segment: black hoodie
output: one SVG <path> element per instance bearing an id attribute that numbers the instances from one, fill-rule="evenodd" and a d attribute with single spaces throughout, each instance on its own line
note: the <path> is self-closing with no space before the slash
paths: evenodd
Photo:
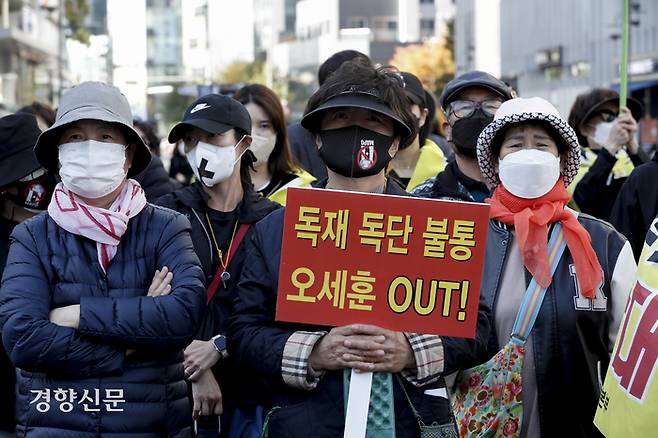
<path id="1" fill-rule="evenodd" d="M 222 253 L 226 254 L 235 226 L 237 216 L 237 228 L 242 224 L 254 224 L 279 208 L 280 206 L 256 194 L 251 186 L 244 189 L 244 197 L 234 212 L 223 213 L 212 210 L 207 206 L 208 196 L 199 182 L 159 198 L 155 203 L 186 215 L 191 222 L 191 235 L 196 253 L 200 260 L 206 277 L 206 286 L 209 285 L 219 266 L 219 260 L 213 240 L 213 234 L 208 226 L 207 215 L 213 225 L 213 231 Z M 227 268 L 231 277 L 225 284 L 221 283 L 209 305 L 196 339 L 206 341 L 218 334 L 226 334 L 228 319 L 233 309 L 233 303 L 237 293 L 237 285 L 246 255 L 245 244 L 251 237 L 254 227 L 250 227 Z M 219 362 L 212 369 L 222 390 L 224 401 L 233 404 L 241 399 L 241 403 L 254 401 L 260 403 L 265 401 L 258 400 L 259 390 L 257 386 L 251 388 L 249 375 L 241 376 L 241 371 L 234 367 L 231 358 Z"/>
<path id="2" fill-rule="evenodd" d="M 214 211 L 207 204 L 209 198 L 199 182 L 159 198 L 155 203 L 174 210 L 187 216 L 192 226 L 191 235 L 196 253 L 201 262 L 208 287 L 219 266 L 219 260 L 213 240 L 213 233 L 223 254 L 226 254 L 235 226 L 235 220 L 237 216 L 238 227 L 242 224 L 254 224 L 279 207 L 279 205 L 257 195 L 252 188 L 245 190 L 243 199 L 233 212 L 225 213 Z M 202 325 L 198 339 L 206 340 L 215 335 L 225 332 L 225 321 L 231 306 L 244 258 L 244 243 L 250 238 L 251 228 L 237 250 L 227 269 L 232 278 L 225 285 L 220 283 L 212 304 L 222 307 L 220 314 L 213 316 L 220 316 L 219 321 L 208 321 Z M 208 227 L 208 217 L 213 225 L 213 230 Z"/>
<path id="3" fill-rule="evenodd" d="M 631 244 L 636 260 L 639 259 L 647 233 L 653 221 L 658 215 L 658 153 L 652 160 L 635 168 L 621 188 L 611 213 L 610 220 L 617 230 L 626 236 Z"/>
<path id="4" fill-rule="evenodd" d="M 582 213 L 583 212 L 605 221 L 611 221 L 611 212 L 614 205 L 619 196 L 622 186 L 628 178 L 614 178 L 613 171 L 617 158 L 604 148 L 597 151 L 591 150 L 598 156 L 594 162 L 574 188 L 573 199 Z M 628 154 L 630 159 L 635 167 L 639 167 L 650 159 L 645 152 L 641 150 L 635 155 Z"/>

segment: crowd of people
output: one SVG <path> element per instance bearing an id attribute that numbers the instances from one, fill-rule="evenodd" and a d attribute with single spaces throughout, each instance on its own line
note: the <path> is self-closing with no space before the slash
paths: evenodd
<path id="1" fill-rule="evenodd" d="M 115 86 L 87 81 L 64 92 L 56 112 L 38 102 L 0 119 L 0 329 L 0 437 L 338 437 L 343 435 L 349 370 L 374 372 L 373 382 L 390 393 L 387 419 L 368 427 L 367 436 L 408 438 L 431 436 L 602 437 L 593 422 L 601 387 L 629 296 L 636 282 L 636 265 L 650 226 L 658 214 L 658 161 L 636 141 L 643 105 L 631 98 L 621 110 L 617 92 L 598 88 L 578 96 L 566 120 L 551 103 L 539 97 L 519 96 L 508 84 L 483 71 L 466 72 L 448 83 L 437 100 L 413 73 L 374 64 L 366 55 L 349 49 L 331 56 L 318 70 L 319 89 L 310 97 L 300 123 L 288 124 L 279 96 L 262 84 L 247 84 L 232 96 L 209 94 L 192 102 L 166 137 L 176 147 L 167 172 L 160 157 L 160 140 L 152 124 L 133 118 L 128 101 Z M 490 218 L 475 338 L 397 332 L 368 324 L 328 327 L 278 322 L 275 316 L 287 190 L 295 186 L 490 204 Z M 509 370 L 517 388 L 504 421 L 479 409 L 496 401 L 481 368 L 504 352 L 518 359 Z M 515 324 L 531 296 L 537 297 L 537 312 L 522 330 Z M 375 145 L 368 161 L 359 156 L 362 141 Z"/>

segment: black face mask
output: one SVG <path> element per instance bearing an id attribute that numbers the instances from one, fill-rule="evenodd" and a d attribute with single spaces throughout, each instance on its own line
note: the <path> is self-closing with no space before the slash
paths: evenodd
<path id="1" fill-rule="evenodd" d="M 479 108 L 469 117 L 457 120 L 452 127 L 452 142 L 461 154 L 473 158 L 477 157 L 476 149 L 478 137 L 487 125 L 493 121 L 493 117 L 488 115 Z"/>
<path id="2" fill-rule="evenodd" d="M 383 135 L 359 126 L 354 125 L 341 128 L 321 131 L 319 135 L 322 141 L 322 146 L 319 151 L 320 156 L 328 168 L 334 172 L 349 178 L 358 178 L 377 174 L 383 170 L 392 158 L 389 154 L 390 147 L 393 142 L 393 137 Z"/>
<path id="3" fill-rule="evenodd" d="M 49 172 L 34 180 L 24 182 L 20 181 L 13 184 L 10 186 L 17 189 L 17 194 L 9 193 L 5 192 L 2 196 L 8 199 L 17 205 L 31 211 L 35 212 L 46 211 L 57 182 L 54 176 Z"/>

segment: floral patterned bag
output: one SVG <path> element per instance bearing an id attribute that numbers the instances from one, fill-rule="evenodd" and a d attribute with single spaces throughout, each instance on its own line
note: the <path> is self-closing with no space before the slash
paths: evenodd
<path id="1" fill-rule="evenodd" d="M 522 369 L 525 353 L 525 343 L 533 327 L 546 292 L 533 278 L 525 293 L 515 321 L 510 341 L 491 359 L 483 364 L 460 372 L 455 383 L 453 398 L 453 409 L 460 437 L 477 438 L 516 438 L 520 436 L 522 416 Z M 554 228 L 548 246 L 550 271 L 554 273 L 566 245 L 561 225 L 557 223 Z"/>

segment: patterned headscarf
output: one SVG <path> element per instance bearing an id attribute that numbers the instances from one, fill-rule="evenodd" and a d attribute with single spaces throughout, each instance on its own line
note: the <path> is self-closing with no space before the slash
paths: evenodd
<path id="1" fill-rule="evenodd" d="M 478 139 L 477 146 L 477 153 L 480 169 L 490 186 L 494 188 L 501 183 L 494 163 L 497 158 L 493 156 L 492 145 L 497 135 L 505 128 L 511 125 L 531 121 L 547 123 L 560 138 L 555 140 L 563 142 L 567 148 L 566 165 L 562 174 L 564 183 L 567 187 L 573 180 L 578 172 L 580 163 L 580 148 L 576 134 L 567 122 L 560 115 L 556 108 L 550 102 L 538 97 L 531 98 L 515 98 L 503 103 L 496 113 L 493 121 L 483 130 Z"/>

